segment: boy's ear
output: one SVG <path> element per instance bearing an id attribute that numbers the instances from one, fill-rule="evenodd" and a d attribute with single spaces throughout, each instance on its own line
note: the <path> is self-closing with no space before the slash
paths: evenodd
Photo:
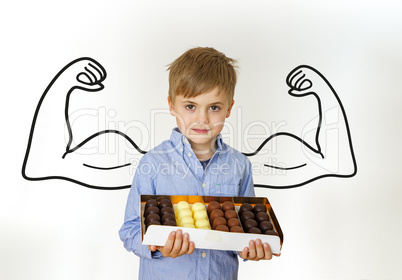
<path id="1" fill-rule="evenodd" d="M 232 108 L 234 104 L 234 100 L 232 100 L 232 102 L 228 109 L 226 116 L 227 119 L 229 116 L 230 116 Z"/>
<path id="2" fill-rule="evenodd" d="M 168 95 L 168 99 L 167 97 L 168 101 L 169 109 L 172 116 L 175 116 L 175 111 L 173 105 L 169 96 Z"/>

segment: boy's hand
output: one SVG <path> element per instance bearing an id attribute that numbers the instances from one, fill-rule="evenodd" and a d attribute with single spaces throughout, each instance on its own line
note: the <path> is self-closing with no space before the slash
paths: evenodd
<path id="1" fill-rule="evenodd" d="M 244 259 L 257 261 L 262 260 L 269 260 L 271 259 L 273 255 L 277 256 L 281 256 L 276 254 L 272 254 L 270 247 L 267 243 L 262 244 L 261 240 L 257 238 L 254 242 L 252 239 L 249 243 L 249 247 L 244 247 L 243 251 L 239 252 L 240 257 Z"/>
<path id="2" fill-rule="evenodd" d="M 170 233 L 168 239 L 165 244 L 165 246 L 160 246 L 150 245 L 148 246 L 149 250 L 153 251 L 158 250 L 161 252 L 164 257 L 170 257 L 175 258 L 181 256 L 185 254 L 192 254 L 194 250 L 194 243 L 189 241 L 189 236 L 186 232 L 183 236 L 181 229 Z"/>

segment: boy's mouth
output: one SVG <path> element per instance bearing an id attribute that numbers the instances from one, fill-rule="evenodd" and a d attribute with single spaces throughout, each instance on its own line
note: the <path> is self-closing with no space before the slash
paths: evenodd
<path id="1" fill-rule="evenodd" d="M 209 129 L 204 129 L 192 128 L 193 131 L 198 134 L 207 134 L 209 131 Z"/>

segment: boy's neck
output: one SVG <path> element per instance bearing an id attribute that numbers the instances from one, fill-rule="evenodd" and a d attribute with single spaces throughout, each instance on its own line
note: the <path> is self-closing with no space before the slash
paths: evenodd
<path id="1" fill-rule="evenodd" d="M 216 139 L 214 139 L 213 143 L 215 144 L 206 146 L 202 145 L 198 145 L 190 142 L 192 148 L 199 161 L 205 161 L 210 159 L 216 151 L 217 149 Z"/>

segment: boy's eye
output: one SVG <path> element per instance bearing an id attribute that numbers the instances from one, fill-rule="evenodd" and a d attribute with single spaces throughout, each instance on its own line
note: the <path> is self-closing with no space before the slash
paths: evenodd
<path id="1" fill-rule="evenodd" d="M 195 109 L 195 106 L 190 104 L 191 105 L 186 105 L 186 109 L 191 110 Z"/>
<path id="2" fill-rule="evenodd" d="M 210 109 L 212 111 L 218 111 L 220 108 L 217 106 L 211 106 Z"/>

